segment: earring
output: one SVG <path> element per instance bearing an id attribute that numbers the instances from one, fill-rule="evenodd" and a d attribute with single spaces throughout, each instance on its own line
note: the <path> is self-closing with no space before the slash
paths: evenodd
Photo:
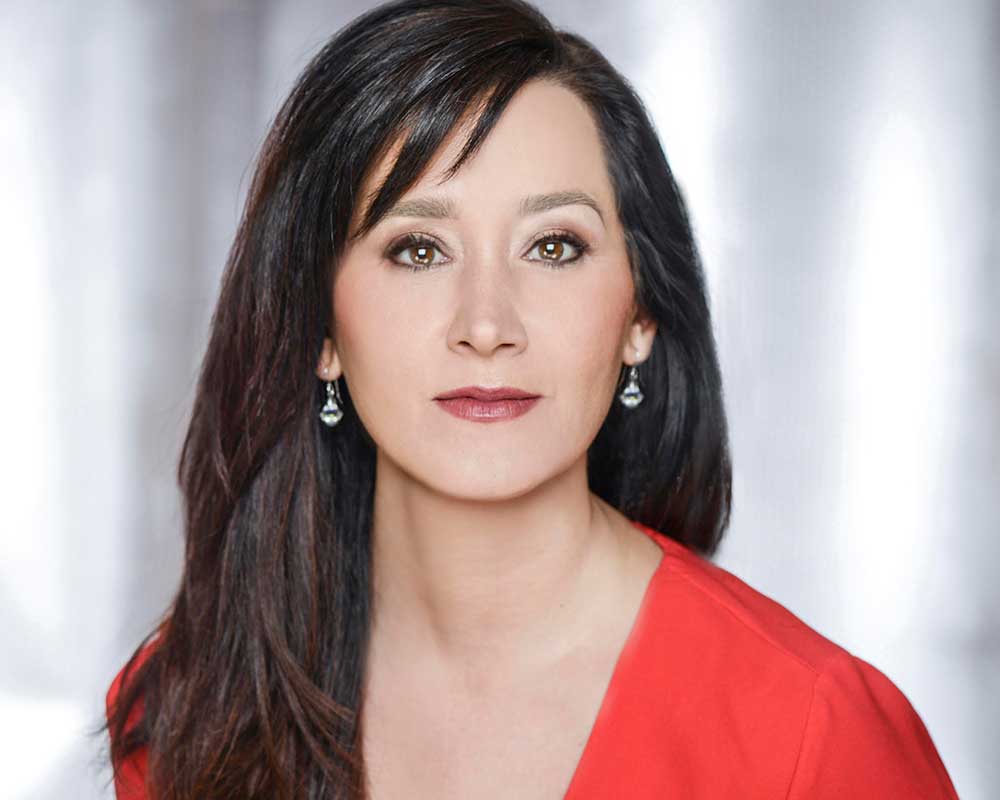
<path id="1" fill-rule="evenodd" d="M 638 382 L 638 371 L 636 365 L 631 365 L 628 374 L 628 383 L 618 395 L 619 401 L 627 408 L 632 409 L 638 406 L 642 401 L 644 396 L 640 389 Z M 639 358 L 639 351 L 636 349 L 636 357 Z"/>
<path id="2" fill-rule="evenodd" d="M 327 381 L 326 386 L 327 399 L 319 414 L 321 421 L 329 427 L 333 427 L 337 425 L 343 417 L 344 413 L 339 404 L 341 400 L 338 387 L 335 379 L 333 382 Z"/>

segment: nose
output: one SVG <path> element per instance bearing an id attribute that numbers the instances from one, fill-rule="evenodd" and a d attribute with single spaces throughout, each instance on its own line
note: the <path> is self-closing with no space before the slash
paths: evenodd
<path id="1" fill-rule="evenodd" d="M 480 253 L 467 258 L 458 272 L 454 317 L 449 332 L 449 347 L 459 352 L 472 351 L 489 358 L 499 351 L 521 352 L 526 345 L 526 333 L 518 311 L 519 301 L 516 277 L 497 247 L 489 253 Z"/>

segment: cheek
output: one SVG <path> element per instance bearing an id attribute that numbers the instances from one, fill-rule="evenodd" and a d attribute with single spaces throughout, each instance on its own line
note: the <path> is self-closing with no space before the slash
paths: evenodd
<path id="1" fill-rule="evenodd" d="M 568 294 L 560 300 L 553 328 L 558 332 L 558 346 L 549 351 L 558 354 L 556 366 L 563 372 L 563 378 L 577 386 L 577 395 L 581 402 L 601 404 L 616 380 L 621 366 L 622 344 L 631 302 L 630 283 L 617 278 L 618 269 L 608 264 L 606 269 L 595 271 L 595 279 L 581 283 L 574 292 Z M 611 274 L 617 275 L 614 280 L 608 279 Z"/>
<path id="2" fill-rule="evenodd" d="M 334 311 L 337 322 L 337 351 L 350 387 L 353 404 L 364 425 L 377 439 L 380 432 L 396 425 L 413 424 L 406 421 L 412 413 L 413 400 L 428 392 L 426 370 L 427 364 L 420 361 L 422 326 L 426 326 L 426 311 L 422 316 L 420 303 L 389 285 L 383 286 L 369 276 L 356 277 L 356 272 L 345 271 L 335 286 Z"/>
<path id="3" fill-rule="evenodd" d="M 345 372 L 355 381 L 360 382 L 363 374 L 374 366 L 376 372 L 381 371 L 376 365 L 390 359 L 397 350 L 400 341 L 404 341 L 408 320 L 400 317 L 398 303 L 390 288 L 381 284 L 378 267 L 358 261 L 346 263 L 334 286 L 333 307 L 337 330 L 337 347 Z"/>

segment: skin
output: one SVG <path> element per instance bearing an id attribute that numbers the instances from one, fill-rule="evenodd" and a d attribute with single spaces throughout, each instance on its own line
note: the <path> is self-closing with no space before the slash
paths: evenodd
<path id="1" fill-rule="evenodd" d="M 515 725 L 568 741 L 565 746 L 522 740 L 539 754 L 522 797 L 544 796 L 538 769 L 550 769 L 549 797 L 569 778 L 661 550 L 618 512 L 588 491 L 585 456 L 615 398 L 621 366 L 647 359 L 657 327 L 636 306 L 624 238 L 595 123 L 586 105 L 566 88 L 535 80 L 516 94 L 481 149 L 448 182 L 440 179 L 465 142 L 466 127 L 455 131 L 403 199 L 447 198 L 455 205 L 454 219 L 390 216 L 346 250 L 334 276 L 331 330 L 315 372 L 324 381 L 343 375 L 357 413 L 377 446 L 373 533 L 375 598 L 367 680 L 366 719 L 382 720 L 386 752 L 393 732 L 422 726 L 426 744 L 418 756 L 428 774 L 445 775 L 455 795 L 471 796 L 450 753 L 477 754 L 475 783 L 482 792 L 487 743 Z M 533 409 L 519 418 L 487 425 L 450 416 L 431 398 L 465 385 L 515 386 L 543 396 Z M 522 217 L 517 209 L 524 195 L 573 190 L 587 192 L 602 212 L 580 203 Z M 566 230 L 590 245 L 589 253 L 571 264 L 577 250 L 569 242 L 547 262 L 539 238 Z M 392 260 L 384 251 L 410 231 L 427 234 L 437 242 L 430 250 L 404 249 Z M 366 199 L 390 169 L 393 149 L 369 176 L 361 196 Z M 509 792 L 513 778 L 509 746 L 496 760 Z M 426 271 L 409 271 L 403 264 L 432 262 Z M 419 796 L 410 772 L 408 796 Z M 548 692 L 557 701 L 539 702 L 539 692 Z M 383 788 L 392 783 L 386 761 Z"/>

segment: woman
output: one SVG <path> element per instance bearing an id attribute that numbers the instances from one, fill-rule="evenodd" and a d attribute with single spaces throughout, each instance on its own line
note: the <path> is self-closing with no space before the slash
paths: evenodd
<path id="1" fill-rule="evenodd" d="M 368 11 L 336 35 L 306 68 L 280 112 L 262 152 L 224 278 L 179 471 L 186 507 L 186 561 L 175 603 L 108 689 L 108 717 L 118 798 L 627 798 L 956 796 L 920 716 L 887 678 L 708 560 L 728 525 L 731 472 L 721 385 L 704 282 L 684 204 L 649 119 L 629 84 L 582 38 L 555 30 L 536 9 L 517 0 L 462 2 L 403 0 Z"/>

